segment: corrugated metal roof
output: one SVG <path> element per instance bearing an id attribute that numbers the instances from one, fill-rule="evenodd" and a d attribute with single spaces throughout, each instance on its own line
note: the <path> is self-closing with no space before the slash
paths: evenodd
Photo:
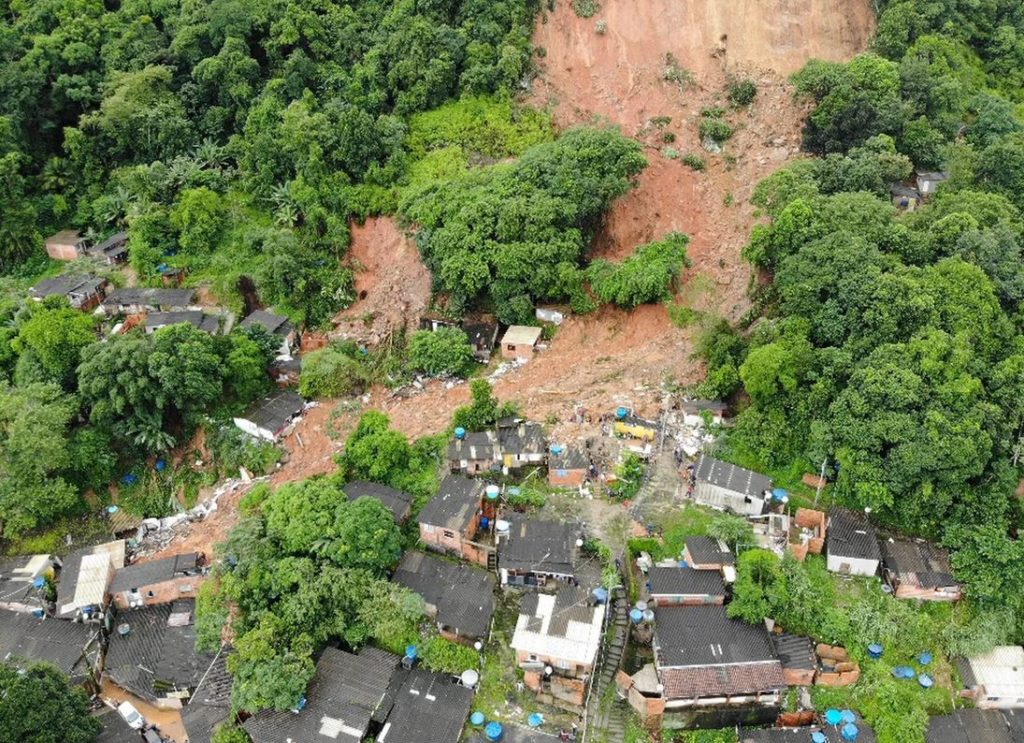
<path id="1" fill-rule="evenodd" d="M 728 490 L 752 497 L 762 497 L 763 493 L 771 488 L 772 483 L 771 478 L 761 474 L 702 454 L 696 466 L 695 474 L 698 482 L 708 482 Z"/>

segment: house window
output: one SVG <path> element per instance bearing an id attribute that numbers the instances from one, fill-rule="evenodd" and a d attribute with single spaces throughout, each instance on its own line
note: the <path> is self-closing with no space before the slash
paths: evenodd
<path id="1" fill-rule="evenodd" d="M 446 538 L 451 539 L 455 537 L 455 533 L 452 531 L 448 530 L 444 530 L 443 535 Z"/>
<path id="2" fill-rule="evenodd" d="M 423 524 L 423 529 L 425 533 L 429 534 L 433 534 L 436 528 L 432 525 L 427 524 Z"/>
<path id="3" fill-rule="evenodd" d="M 538 656 L 535 654 L 529 654 L 527 659 L 531 662 L 538 662 Z"/>
<path id="4" fill-rule="evenodd" d="M 514 344 L 510 344 L 506 346 L 507 351 L 512 351 L 514 352 L 516 350 L 516 346 Z"/>
<path id="5" fill-rule="evenodd" d="M 183 584 L 179 586 L 179 593 L 191 593 L 193 589 L 192 584 Z"/>
<path id="6" fill-rule="evenodd" d="M 562 660 L 558 660 L 556 663 L 556 667 L 563 670 L 568 670 L 572 668 L 572 663 L 568 661 Z"/>

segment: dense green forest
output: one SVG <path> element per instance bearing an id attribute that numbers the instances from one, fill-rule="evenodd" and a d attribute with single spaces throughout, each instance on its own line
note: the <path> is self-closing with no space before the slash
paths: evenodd
<path id="1" fill-rule="evenodd" d="M 896 0 L 883 4 L 873 49 L 845 64 L 812 62 L 793 78 L 799 94 L 814 101 L 803 135 L 806 149 L 820 157 L 799 161 L 758 184 L 754 199 L 770 221 L 754 230 L 745 256 L 772 280 L 756 289 L 757 308 L 743 337 L 721 323 L 705 334 L 699 345 L 710 366 L 704 394 L 741 397 L 749 402 L 730 441 L 733 456 L 782 472 L 825 471 L 835 479 L 834 497 L 850 506 L 869 509 L 882 524 L 943 541 L 954 550 L 954 567 L 986 626 L 986 642 L 1020 641 L 1024 633 L 1024 544 L 1017 539 L 1023 516 L 1017 496 L 1024 417 L 1024 139 L 1024 10 L 1020 3 Z M 890 201 L 888 183 L 908 178 L 914 169 L 950 171 L 934 197 L 919 209 L 905 214 Z"/>
<path id="2" fill-rule="evenodd" d="M 582 312 L 608 301 L 626 306 L 662 300 L 686 260 L 684 236 L 642 251 L 623 268 L 588 264 L 586 249 L 602 212 L 645 165 L 640 145 L 610 129 L 579 129 L 556 138 L 550 115 L 513 104 L 513 96 L 531 73 L 534 0 L 405 0 L 401 2 L 313 0 L 130 0 L 116 4 L 88 0 L 0 3 L 0 245 L 0 523 L 4 536 L 15 536 L 86 508 L 80 494 L 93 490 L 104 501 L 107 483 L 185 443 L 203 426 L 214 442 L 214 476 L 242 464 L 258 472 L 275 460 L 266 447 L 244 443 L 219 424 L 270 388 L 266 369 L 274 345 L 257 330 L 213 338 L 185 327 L 100 339 L 110 328 L 59 301 L 24 302 L 28 283 L 61 270 L 42 251 L 42 236 L 72 226 L 93 240 L 124 229 L 129 235 L 129 272 L 100 269 L 113 282 L 159 286 L 166 267 L 182 270 L 190 286 L 208 286 L 219 303 L 238 314 L 255 298 L 308 327 L 321 327 L 355 299 L 345 258 L 351 221 L 377 214 L 395 214 L 409 226 L 453 311 L 486 308 L 506 322 L 528 319 L 537 300 L 569 301 Z M 308 357 L 301 392 L 313 396 L 347 395 L 381 379 L 394 384 L 416 371 L 434 374 L 466 372 L 466 338 L 442 336 L 397 348 L 397 359 L 368 358 L 350 344 L 331 347 Z M 128 507 L 153 516 L 169 509 L 167 495 L 181 473 L 144 479 L 137 494 L 132 473 L 121 492 Z"/>

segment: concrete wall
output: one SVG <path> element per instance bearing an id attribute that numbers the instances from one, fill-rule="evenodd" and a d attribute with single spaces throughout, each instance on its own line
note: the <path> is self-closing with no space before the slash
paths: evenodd
<path id="1" fill-rule="evenodd" d="M 420 540 L 429 548 L 458 556 L 476 563 L 486 565 L 486 555 L 484 555 L 482 564 L 480 561 L 481 546 L 472 544 L 471 540 L 479 528 L 480 514 L 476 512 L 465 532 L 461 533 L 453 530 L 447 530 L 442 527 L 419 523 Z M 451 536 L 446 536 L 445 531 L 451 532 Z"/>
<path id="2" fill-rule="evenodd" d="M 827 554 L 827 570 L 834 572 L 845 572 L 852 575 L 873 576 L 878 572 L 879 564 L 879 560 L 856 558 Z"/>
<path id="3" fill-rule="evenodd" d="M 691 606 L 714 605 L 720 605 L 724 604 L 724 596 L 698 595 L 652 595 L 651 598 L 656 606 Z"/>
<path id="4" fill-rule="evenodd" d="M 539 671 L 534 667 L 538 665 L 550 665 L 553 670 L 552 677 L 559 676 L 567 678 L 579 678 L 591 672 L 593 664 L 586 664 L 570 663 L 568 669 L 559 665 L 562 659 L 541 653 L 532 653 L 536 659 L 530 659 L 531 652 L 527 650 L 517 650 L 517 662 L 521 668 Z"/>
<path id="5" fill-rule="evenodd" d="M 54 260 L 59 260 L 70 261 L 75 260 L 82 255 L 75 245 L 62 242 L 46 242 L 46 249 L 47 255 Z"/>
<path id="6" fill-rule="evenodd" d="M 694 492 L 695 501 L 718 508 L 725 508 L 741 515 L 761 515 L 765 509 L 764 501 L 758 497 L 751 497 L 749 504 L 743 494 L 723 488 L 706 481 L 698 481 L 695 487 Z"/>
<path id="7" fill-rule="evenodd" d="M 535 346 L 532 344 L 511 344 L 501 343 L 502 358 L 511 359 L 523 358 L 528 359 L 532 357 L 535 351 Z"/>
<path id="8" fill-rule="evenodd" d="M 194 576 L 183 576 L 159 583 L 138 587 L 138 593 L 144 605 L 158 605 L 172 602 L 180 598 L 194 598 L 197 594 L 199 588 L 206 578 L 205 576 L 198 575 Z M 113 595 L 113 602 L 120 609 L 130 609 L 130 591 L 122 591 Z"/>

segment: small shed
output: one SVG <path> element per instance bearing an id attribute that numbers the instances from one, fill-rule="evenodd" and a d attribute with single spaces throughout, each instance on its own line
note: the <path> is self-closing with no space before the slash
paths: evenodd
<path id="1" fill-rule="evenodd" d="M 578 446 L 556 446 L 551 447 L 548 466 L 548 484 L 555 487 L 579 488 L 588 477 L 591 464 L 590 458 L 585 448 Z"/>
<path id="2" fill-rule="evenodd" d="M 699 571 L 720 571 L 724 573 L 734 571 L 736 560 L 735 555 L 724 541 L 705 536 L 699 536 L 686 539 L 683 552 L 683 560 L 692 568 Z"/>
<path id="3" fill-rule="evenodd" d="M 1024 648 L 1017 646 L 997 646 L 988 652 L 968 658 L 958 659 L 957 664 L 960 675 L 966 689 L 965 695 L 972 699 L 977 707 L 988 709 L 1024 708 Z"/>
<path id="4" fill-rule="evenodd" d="M 681 403 L 680 407 L 684 415 L 683 421 L 685 425 L 693 427 L 704 426 L 705 417 L 709 417 L 712 424 L 721 425 L 724 421 L 728 407 L 724 402 L 716 401 L 694 399 L 696 400 L 686 400 Z"/>
<path id="5" fill-rule="evenodd" d="M 127 242 L 128 244 L 128 236 L 126 232 L 122 231 L 116 233 L 94 246 L 88 249 L 88 254 L 93 256 L 99 258 L 108 265 L 115 265 L 123 262 L 127 259 L 128 253 Z"/>
<path id="6" fill-rule="evenodd" d="M 834 572 L 854 575 L 871 576 L 878 572 L 882 557 L 876 533 L 865 516 L 860 513 L 841 508 L 833 508 L 829 511 L 826 544 L 827 570 Z"/>
<path id="7" fill-rule="evenodd" d="M 543 331 L 540 327 L 513 325 L 508 328 L 501 341 L 503 357 L 511 359 L 527 359 L 532 357 Z"/>
<path id="8" fill-rule="evenodd" d="M 952 574 L 948 552 L 924 540 L 899 539 L 891 537 L 881 542 L 881 550 L 884 568 L 883 573 L 885 580 L 892 588 L 896 597 L 936 601 L 957 601 L 961 596 L 961 587 Z"/>
<path id="9" fill-rule="evenodd" d="M 650 569 L 648 577 L 651 601 L 657 606 L 723 604 L 726 596 L 726 585 L 720 573 L 707 570 L 697 570 L 687 567 L 655 566 Z"/>
<path id="10" fill-rule="evenodd" d="M 463 324 L 462 329 L 466 334 L 469 342 L 473 349 L 475 359 L 483 364 L 488 362 L 497 340 L 499 325 L 495 322 L 468 322 Z"/>
<path id="11" fill-rule="evenodd" d="M 86 241 L 77 230 L 68 229 L 56 233 L 45 239 L 45 247 L 47 254 L 51 259 L 68 261 L 75 260 L 84 254 L 86 246 Z"/>
<path id="12" fill-rule="evenodd" d="M 268 396 L 254 405 L 243 416 L 232 419 L 236 426 L 248 434 L 274 443 L 302 411 L 304 407 L 304 400 L 300 395 L 290 390 L 285 389 Z"/>

